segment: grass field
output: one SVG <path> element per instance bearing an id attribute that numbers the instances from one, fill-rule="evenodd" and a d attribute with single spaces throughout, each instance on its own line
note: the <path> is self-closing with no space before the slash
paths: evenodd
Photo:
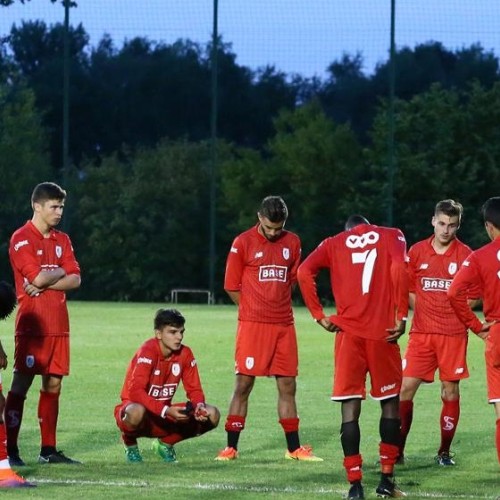
<path id="1" fill-rule="evenodd" d="M 122 499 L 126 497 L 188 499 L 200 495 L 207 499 L 234 498 L 341 498 L 347 491 L 339 438 L 340 406 L 329 401 L 332 373 L 332 337 L 313 322 L 304 308 L 295 310 L 300 352 L 300 372 L 297 397 L 301 422 L 301 440 L 314 446 L 315 453 L 326 460 L 321 463 L 299 463 L 284 459 L 285 441 L 276 413 L 276 392 L 274 379 L 259 379 L 251 397 L 246 428 L 240 439 L 240 459 L 226 464 L 212 460 L 225 444 L 224 420 L 233 386 L 233 353 L 236 309 L 232 306 L 178 305 L 187 319 L 185 341 L 195 352 L 208 402 L 220 407 L 222 418 L 219 428 L 204 436 L 176 445 L 179 464 L 163 464 L 151 453 L 149 439 L 139 440 L 145 463 L 137 465 L 126 464 L 113 416 L 127 364 L 137 348 L 152 332 L 152 319 L 160 304 L 140 304 L 69 302 L 72 325 L 72 374 L 64 381 L 57 445 L 69 455 L 83 461 L 83 466 L 43 466 L 36 463 L 39 447 L 39 431 L 36 417 L 39 383 L 37 378 L 28 396 L 20 439 L 21 455 L 28 465 L 21 473 L 39 484 L 34 490 L 1 491 L 1 498 L 87 498 Z M 462 383 L 462 414 L 454 445 L 457 467 L 442 469 L 432 462 L 439 443 L 438 421 L 440 410 L 439 386 L 435 383 L 420 389 L 415 402 L 415 418 L 407 446 L 408 464 L 397 469 L 398 482 L 411 499 L 496 499 L 500 494 L 500 473 L 494 445 L 494 411 L 486 404 L 486 394 L 482 342 L 474 336 L 470 339 L 469 359 L 470 379 Z M 374 491 L 378 478 L 377 456 L 379 405 L 369 398 L 363 405 L 361 421 L 366 499 L 376 498 Z M 12 320 L 0 325 L 3 344 L 11 359 L 13 354 Z M 10 385 L 10 367 L 3 374 L 5 391 Z"/>

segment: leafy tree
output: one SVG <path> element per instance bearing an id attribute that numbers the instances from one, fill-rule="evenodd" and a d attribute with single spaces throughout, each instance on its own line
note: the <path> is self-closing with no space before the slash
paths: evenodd
<path id="1" fill-rule="evenodd" d="M 0 261 L 0 272 L 3 277 L 11 275 L 7 254 L 10 237 L 16 229 L 31 217 L 30 196 L 34 186 L 40 182 L 53 179 L 46 149 L 46 134 L 41 124 L 41 115 L 36 111 L 33 92 L 25 88 L 20 88 L 16 90 L 6 86 L 0 86 L 0 198 L 3 202 L 0 206 L 0 253 L 2 257 Z"/>

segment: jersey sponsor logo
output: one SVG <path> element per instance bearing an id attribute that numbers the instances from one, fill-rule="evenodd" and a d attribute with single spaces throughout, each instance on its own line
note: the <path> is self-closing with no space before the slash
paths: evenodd
<path id="1" fill-rule="evenodd" d="M 428 263 L 423 263 L 421 264 L 419 269 L 423 270 L 428 269 L 429 265 Z"/>
<path id="2" fill-rule="evenodd" d="M 282 253 L 285 260 L 288 260 L 290 257 L 290 252 L 289 248 L 283 248 L 283 249 Z"/>
<path id="3" fill-rule="evenodd" d="M 14 245 L 14 249 L 16 252 L 21 248 L 29 244 L 28 240 L 22 240 Z"/>
<path id="4" fill-rule="evenodd" d="M 458 267 L 457 263 L 453 262 L 449 264 L 448 269 L 449 274 L 452 275 L 456 273 L 458 268 Z"/>
<path id="5" fill-rule="evenodd" d="M 426 277 L 421 278 L 422 290 L 431 292 L 435 291 L 440 292 L 446 292 L 449 288 L 451 284 L 452 280 L 440 279 Z"/>
<path id="6" fill-rule="evenodd" d="M 263 257 L 263 252 L 261 251 L 257 252 L 256 253 L 254 258 L 256 258 L 254 259 L 261 258 Z"/>
<path id="7" fill-rule="evenodd" d="M 380 238 L 379 234 L 374 231 L 370 231 L 361 235 L 349 235 L 347 238 L 345 243 L 347 247 L 353 249 L 366 247 L 368 245 L 373 245 L 378 242 Z"/>
<path id="8" fill-rule="evenodd" d="M 384 393 L 393 389 L 396 387 L 396 383 L 392 384 L 381 387 L 381 393 L 384 394 Z"/>
<path id="9" fill-rule="evenodd" d="M 237 248 L 233 246 L 232 248 L 231 246 L 230 252 L 233 253 L 238 253 L 238 249 Z"/>
<path id="10" fill-rule="evenodd" d="M 179 363 L 173 363 L 171 370 L 171 371 L 174 376 L 179 376 L 181 369 Z"/>
<path id="11" fill-rule="evenodd" d="M 137 364 L 145 363 L 146 364 L 152 364 L 152 359 L 145 357 L 139 357 L 137 361 Z"/>
<path id="12" fill-rule="evenodd" d="M 254 358 L 252 357 L 247 357 L 245 361 L 245 365 L 246 369 L 250 370 L 251 369 L 254 367 Z"/>
<path id="13" fill-rule="evenodd" d="M 287 267 L 283 266 L 271 265 L 266 266 L 260 266 L 259 271 L 259 281 L 264 282 L 272 281 L 287 282 Z"/>
<path id="14" fill-rule="evenodd" d="M 35 357 L 32 355 L 27 355 L 25 361 L 26 367 L 30 368 L 34 368 L 33 367 L 35 363 Z"/>
<path id="15" fill-rule="evenodd" d="M 62 254 L 62 247 L 58 245 L 56 245 L 55 250 L 56 256 L 59 258 L 61 258 Z"/>
<path id="16" fill-rule="evenodd" d="M 177 388 L 177 384 L 166 384 L 162 385 L 151 385 L 148 392 L 148 395 L 158 400 L 169 400 L 173 397 L 175 393 Z"/>
<path id="17" fill-rule="evenodd" d="M 444 422 L 443 429 L 448 431 L 453 430 L 455 426 L 454 422 L 454 418 L 449 416 L 444 416 L 443 421 L 444 419 Z"/>

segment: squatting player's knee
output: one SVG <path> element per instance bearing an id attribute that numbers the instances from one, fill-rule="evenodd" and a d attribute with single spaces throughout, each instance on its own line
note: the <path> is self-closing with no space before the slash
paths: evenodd
<path id="1" fill-rule="evenodd" d="M 125 408 L 123 414 L 124 414 L 123 419 L 126 423 L 128 427 L 132 428 L 136 428 L 140 425 L 144 418 L 146 411 L 145 407 L 139 404 L 135 403 L 131 403 Z"/>

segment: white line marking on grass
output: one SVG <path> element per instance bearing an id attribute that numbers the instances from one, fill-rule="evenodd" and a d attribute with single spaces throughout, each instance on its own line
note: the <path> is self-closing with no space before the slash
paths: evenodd
<path id="1" fill-rule="evenodd" d="M 325 488 L 321 487 L 313 489 L 308 489 L 289 487 L 282 488 L 263 486 L 246 486 L 235 484 L 205 483 L 186 484 L 184 483 L 172 483 L 168 482 L 168 487 L 188 490 L 200 490 L 223 491 L 246 492 L 284 494 L 288 493 L 310 495 L 315 494 L 320 495 L 333 494 L 340 495 L 345 494 L 348 488 L 342 489 Z M 144 488 L 150 486 L 157 487 L 159 483 L 153 483 L 145 481 L 137 481 L 75 480 L 71 479 L 61 480 L 28 478 L 27 479 L 38 484 L 63 485 L 98 486 L 121 487 L 128 487 Z M 453 495 L 441 493 L 429 492 L 415 492 L 409 491 L 409 495 L 420 498 L 457 500 L 460 499 L 495 499 L 500 500 L 498 496 L 489 496 Z"/>

